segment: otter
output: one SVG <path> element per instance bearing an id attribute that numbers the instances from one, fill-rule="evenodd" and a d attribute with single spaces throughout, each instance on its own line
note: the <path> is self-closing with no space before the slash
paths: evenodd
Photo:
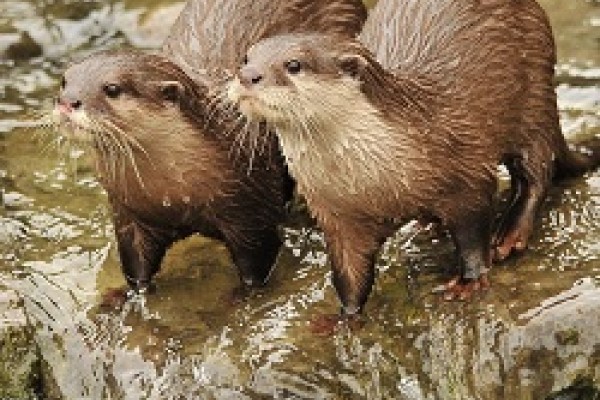
<path id="1" fill-rule="evenodd" d="M 360 0 L 337 0 L 326 3 L 314 0 L 295 0 L 288 2 L 265 0 L 249 3 L 243 0 L 191 0 L 158 55 L 130 50 L 100 52 L 70 66 L 64 74 L 54 113 L 60 125 L 68 125 L 75 136 L 87 139 L 94 151 L 99 179 L 106 191 L 113 211 L 113 218 L 123 273 L 130 287 L 141 292 L 148 290 L 166 251 L 174 242 L 196 233 L 224 241 L 240 274 L 242 285 L 259 286 L 266 283 L 281 244 L 276 227 L 284 220 L 286 202 L 292 197 L 293 183 L 288 174 L 274 137 L 270 137 L 262 143 L 260 153 L 250 154 L 242 149 L 232 152 L 238 132 L 264 129 L 260 126 L 244 126 L 216 94 L 237 54 L 244 54 L 250 44 L 268 34 L 311 30 L 356 36 L 366 17 L 366 11 Z"/>
<path id="2" fill-rule="evenodd" d="M 286 172 L 274 145 L 266 149 L 263 157 L 257 157 L 251 170 L 244 162 L 234 162 L 229 155 L 234 136 L 222 136 L 221 132 L 232 130 L 238 126 L 234 115 L 223 112 L 219 118 L 205 119 L 211 107 L 211 98 L 206 89 L 195 82 L 177 66 L 163 56 L 134 51 L 103 51 L 73 65 L 65 72 L 57 104 L 60 116 L 80 136 L 87 136 L 93 149 L 99 180 L 106 191 L 113 211 L 115 230 L 124 274 L 129 284 L 138 291 L 147 289 L 168 247 L 174 242 L 195 233 L 224 241 L 245 285 L 257 285 L 266 281 L 278 251 L 280 243 L 276 226 L 283 221 L 285 203 L 289 197 Z"/>
<path id="3" fill-rule="evenodd" d="M 487 283 L 486 272 L 492 261 L 491 247 L 497 247 L 500 259 L 512 251 L 524 249 L 531 233 L 534 217 L 554 177 L 580 174 L 600 164 L 600 145 L 594 140 L 591 155 L 569 150 L 560 129 L 552 77 L 555 60 L 553 36 L 544 12 L 534 0 L 515 2 L 500 0 L 382 0 L 368 18 L 359 40 L 316 34 L 289 34 L 265 39 L 252 47 L 228 90 L 228 97 L 249 120 L 264 121 L 276 130 L 289 170 L 325 235 L 331 258 L 334 284 L 341 302 L 342 316 L 360 315 L 374 282 L 374 259 L 381 245 L 398 227 L 400 222 L 414 219 L 447 227 L 456 247 L 460 274 L 444 286 L 445 299 L 466 299 Z M 513 184 L 511 200 L 493 240 L 492 232 L 497 188 L 497 165 L 508 164 Z"/>

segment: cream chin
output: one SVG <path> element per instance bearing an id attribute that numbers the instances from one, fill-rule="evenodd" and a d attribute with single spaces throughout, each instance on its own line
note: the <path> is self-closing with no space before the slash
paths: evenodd
<path id="1" fill-rule="evenodd" d="M 243 87 L 238 78 L 237 77 L 230 82 L 227 88 L 227 97 L 230 102 L 238 107 L 241 113 L 250 120 L 263 120 L 265 115 L 261 112 L 263 107 L 259 107 L 260 100 L 255 92 L 253 92 Z"/>
<path id="2" fill-rule="evenodd" d="M 75 110 L 70 113 L 70 119 L 77 128 L 81 130 L 91 130 L 93 127 L 90 118 L 85 110 Z"/>
<path id="3" fill-rule="evenodd" d="M 69 138 L 73 139 L 80 142 L 91 142 L 94 128 L 93 124 L 86 111 L 82 109 L 80 110 L 64 111 L 57 107 L 52 111 L 52 118 L 54 122 L 57 122 L 62 125 L 66 125 L 68 128 L 66 132 Z"/>
<path id="4" fill-rule="evenodd" d="M 234 104 L 237 105 L 239 104 L 241 95 L 242 87 L 238 77 L 232 80 L 228 83 L 227 88 L 226 94 L 229 101 Z"/>

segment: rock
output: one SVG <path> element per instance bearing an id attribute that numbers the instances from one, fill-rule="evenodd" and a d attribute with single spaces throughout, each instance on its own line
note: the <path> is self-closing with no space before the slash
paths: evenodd
<path id="1" fill-rule="evenodd" d="M 21 32 L 20 36 L 17 41 L 10 43 L 4 51 L 4 57 L 10 59 L 19 61 L 26 60 L 41 56 L 43 54 L 43 50 L 42 46 L 33 39 L 28 32 L 24 31 L 25 32 Z"/>
<path id="2" fill-rule="evenodd" d="M 41 379 L 40 370 L 35 343 L 32 330 L 28 325 L 27 320 L 18 298 L 14 292 L 0 289 L 0 399 L 24 399 L 37 398 Z"/>

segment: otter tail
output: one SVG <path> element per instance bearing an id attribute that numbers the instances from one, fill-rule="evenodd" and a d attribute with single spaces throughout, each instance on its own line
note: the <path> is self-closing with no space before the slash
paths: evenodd
<path id="1" fill-rule="evenodd" d="M 564 143 L 562 154 L 557 159 L 555 179 L 559 179 L 572 177 L 576 177 L 600 167 L 600 137 L 596 136 L 591 138 L 573 143 L 571 147 Z"/>

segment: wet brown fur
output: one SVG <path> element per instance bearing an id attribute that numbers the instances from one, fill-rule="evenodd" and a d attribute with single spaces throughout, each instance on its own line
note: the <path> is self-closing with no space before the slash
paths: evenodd
<path id="1" fill-rule="evenodd" d="M 465 280 L 478 279 L 489 265 L 497 165 L 505 163 L 511 172 L 513 191 L 511 202 L 495 235 L 494 245 L 505 250 L 521 250 L 530 235 L 534 217 L 553 178 L 566 173 L 579 173 L 599 165 L 600 152 L 588 157 L 569 151 L 559 128 L 556 98 L 552 82 L 555 58 L 553 36 L 545 14 L 534 0 L 381 0 L 368 19 L 359 42 L 318 35 L 289 35 L 265 40 L 249 51 L 249 64 L 241 69 L 238 84 L 232 86 L 233 99 L 252 116 L 263 116 L 276 126 L 292 174 L 324 231 L 331 252 L 335 285 L 346 313 L 360 312 L 370 291 L 374 276 L 374 258 L 381 244 L 397 227 L 389 220 L 412 218 L 439 222 L 448 227 L 460 257 L 461 276 Z M 293 77 L 285 72 L 285 63 L 294 59 L 301 61 L 304 70 Z M 361 91 L 342 81 L 354 78 Z M 258 83 L 249 84 L 247 77 L 262 77 Z"/>
<path id="2" fill-rule="evenodd" d="M 223 76 L 227 76 L 227 69 L 237 64 L 239 55 L 245 53 L 250 43 L 269 33 L 303 31 L 307 29 L 356 36 L 366 17 L 365 7 L 357 0 L 338 0 L 330 2 L 307 0 L 289 2 L 265 0 L 250 2 L 243 0 L 219 1 L 208 0 L 189 2 L 164 45 L 162 55 L 151 55 L 135 51 L 119 51 L 99 53 L 70 67 L 65 74 L 65 87 L 58 97 L 65 102 L 82 101 L 82 107 L 95 124 L 112 132 L 93 137 L 100 179 L 107 192 L 112 207 L 123 271 L 130 285 L 137 289 L 147 288 L 168 247 L 175 241 L 196 233 L 223 240 L 227 246 L 244 282 L 261 285 L 268 277 L 280 245 L 276 229 L 283 220 L 285 203 L 291 196 L 292 185 L 273 136 L 261 142 L 259 152 L 242 152 L 237 137 L 241 131 L 263 129 L 256 125 L 244 127 L 236 113 L 223 104 L 218 95 Z M 124 93 L 117 99 L 108 99 L 103 92 L 103 86 L 112 83 L 121 84 Z M 110 135 L 129 146 L 129 151 L 120 149 Z"/>

